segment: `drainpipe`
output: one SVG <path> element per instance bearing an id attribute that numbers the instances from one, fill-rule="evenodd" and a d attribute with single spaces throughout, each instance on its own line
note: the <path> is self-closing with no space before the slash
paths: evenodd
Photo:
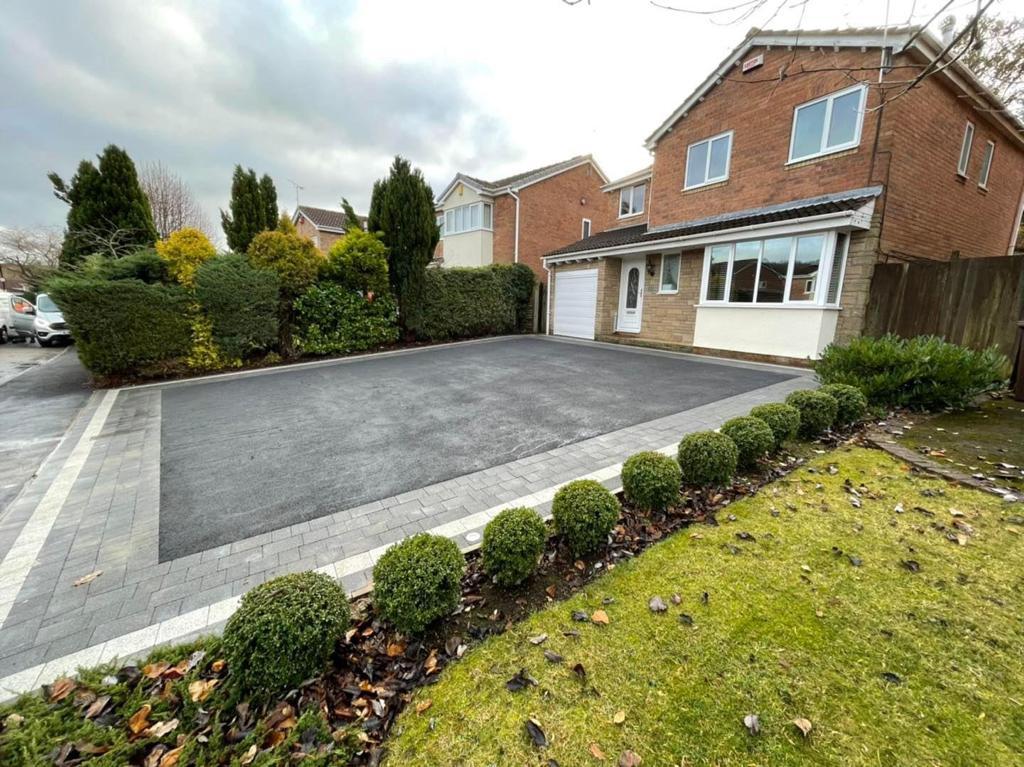
<path id="1" fill-rule="evenodd" d="M 520 214 L 520 199 L 516 191 L 509 187 L 508 192 L 515 200 L 516 205 L 515 212 L 514 254 L 514 263 L 518 263 L 519 228 Z"/>
<path id="2" fill-rule="evenodd" d="M 551 335 L 550 318 L 550 306 L 551 298 L 550 293 L 553 282 L 551 270 L 548 266 L 546 260 L 542 259 L 542 265 L 547 275 L 546 283 L 545 296 L 546 302 L 544 326 L 546 335 Z"/>

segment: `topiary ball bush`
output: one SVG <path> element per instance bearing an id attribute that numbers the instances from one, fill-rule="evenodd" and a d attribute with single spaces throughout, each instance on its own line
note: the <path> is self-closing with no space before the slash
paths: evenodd
<path id="1" fill-rule="evenodd" d="M 868 402 L 863 392 L 856 386 L 836 383 L 822 386 L 818 390 L 833 397 L 837 403 L 837 414 L 835 424 L 843 426 L 852 425 L 862 420 L 867 413 Z"/>
<path id="2" fill-rule="evenodd" d="M 754 407 L 750 412 L 750 416 L 761 420 L 766 423 L 773 433 L 776 449 L 780 448 L 787 441 L 796 437 L 800 426 L 800 411 L 791 405 L 783 403 L 771 403 Z"/>
<path id="3" fill-rule="evenodd" d="M 786 403 L 796 407 L 800 412 L 800 426 L 798 435 L 806 439 L 811 439 L 815 438 L 835 424 L 838 410 L 838 404 L 835 398 L 828 394 L 819 390 L 798 390 L 787 396 Z"/>
<path id="4" fill-rule="evenodd" d="M 461 591 L 461 582 L 465 567 L 465 560 L 457 545 L 451 540 L 443 536 L 420 533 L 390 547 L 378 561 L 373 570 L 374 586 L 374 604 L 382 616 L 391 622 L 403 633 L 418 634 L 433 621 L 452 612 L 458 604 Z"/>
<path id="5" fill-rule="evenodd" d="M 494 577 L 496 583 L 502 586 L 514 586 L 522 582 L 535 571 L 547 539 L 547 530 L 541 517 L 531 508 L 520 507 L 503 510 L 487 524 L 484 531 L 481 551 L 484 569 Z"/>
<path id="6" fill-rule="evenodd" d="M 658 452 L 646 451 L 632 456 L 625 461 L 621 474 L 624 492 L 627 499 L 638 508 L 644 510 L 663 510 L 678 500 L 682 478 L 681 471 L 678 463 L 670 457 Z"/>
<path id="7" fill-rule="evenodd" d="M 572 554 L 578 556 L 590 553 L 604 545 L 620 513 L 619 502 L 611 492 L 595 480 L 575 480 L 559 489 L 552 502 L 552 514 L 557 531 L 563 535 Z"/>
<path id="8" fill-rule="evenodd" d="M 238 609 L 228 620 L 223 635 L 223 645 L 233 682 L 243 694 L 260 699 L 269 697 L 296 686 L 323 670 L 330 658 L 337 639 L 344 634 L 350 623 L 350 607 L 344 589 L 326 574 L 312 572 L 302 572 L 275 578 L 256 587 L 244 595 Z"/>
<path id="9" fill-rule="evenodd" d="M 734 442 L 726 435 L 711 431 L 703 431 L 686 435 L 681 441 L 678 447 L 678 461 L 680 465 L 684 482 L 697 486 L 720 485 L 730 482 L 736 471 L 738 464 L 738 450 Z"/>
<path id="10" fill-rule="evenodd" d="M 751 468 L 757 465 L 757 461 L 773 450 L 775 443 L 775 436 L 768 424 L 758 418 L 750 416 L 741 416 L 728 420 L 721 428 L 721 432 L 731 439 L 736 445 L 738 452 L 738 466 L 744 468 Z"/>

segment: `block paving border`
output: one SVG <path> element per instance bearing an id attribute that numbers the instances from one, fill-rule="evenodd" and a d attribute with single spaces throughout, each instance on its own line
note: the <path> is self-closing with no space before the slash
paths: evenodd
<path id="1" fill-rule="evenodd" d="M 90 440 L 88 432 L 108 393 L 95 393 L 58 447 L 0 523 L 0 573 L 16 537 L 37 521 L 39 503 L 61 475 L 68 458 L 82 441 L 88 455 L 21 586 L 0 586 L 0 605 L 6 593 L 13 602 L 0 631 L 0 699 L 33 689 L 79 667 L 142 655 L 155 646 L 220 629 L 247 590 L 279 574 L 315 569 L 339 579 L 350 595 L 368 590 L 373 565 L 387 547 L 413 534 L 426 531 L 451 537 L 466 551 L 477 547 L 484 524 L 509 505 L 531 506 L 547 516 L 555 490 L 570 480 L 589 476 L 617 491 L 622 460 L 637 451 L 652 449 L 672 453 L 681 435 L 714 427 L 760 403 L 777 401 L 793 390 L 813 385 L 806 370 L 784 369 L 795 377 L 732 397 L 349 509 L 162 563 L 158 561 L 161 386 L 121 389 L 98 433 Z M 74 587 L 75 580 L 100 569 L 104 572 L 86 585 Z M 676 355 L 678 353 L 619 347 L 623 352 Z M 699 357 L 725 367 L 751 364 Z"/>

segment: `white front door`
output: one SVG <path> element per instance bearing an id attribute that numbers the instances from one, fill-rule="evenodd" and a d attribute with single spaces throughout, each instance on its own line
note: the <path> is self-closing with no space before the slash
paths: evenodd
<path id="1" fill-rule="evenodd" d="M 642 256 L 622 260 L 622 267 L 620 281 L 620 289 L 619 308 L 617 318 L 617 330 L 621 332 L 639 333 L 641 328 L 641 322 L 644 286 L 644 269 L 646 257 Z"/>

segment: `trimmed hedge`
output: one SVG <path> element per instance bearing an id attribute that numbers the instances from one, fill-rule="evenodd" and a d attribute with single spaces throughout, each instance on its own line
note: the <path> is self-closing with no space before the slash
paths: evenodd
<path id="1" fill-rule="evenodd" d="M 557 531 L 563 535 L 572 554 L 578 556 L 590 553 L 604 545 L 620 514 L 619 502 L 611 492 L 595 480 L 576 480 L 560 488 L 554 496 L 551 509 Z"/>
<path id="2" fill-rule="evenodd" d="M 832 427 L 835 423 L 839 405 L 833 397 L 821 390 L 795 390 L 787 396 L 786 403 L 796 407 L 800 412 L 800 426 L 798 434 L 805 439 L 813 439 Z"/>
<path id="3" fill-rule="evenodd" d="M 682 479 L 679 463 L 668 456 L 654 451 L 646 451 L 631 456 L 624 462 L 621 474 L 624 493 L 627 499 L 640 509 L 661 511 L 678 501 Z"/>
<path id="4" fill-rule="evenodd" d="M 350 625 L 350 608 L 344 589 L 326 574 L 303 572 L 279 577 L 261 584 L 244 595 L 238 610 L 229 618 L 222 636 L 232 682 L 242 694 L 264 699 L 291 688 L 322 671 L 329 661 L 336 642 Z"/>
<path id="5" fill-rule="evenodd" d="M 857 387 L 846 384 L 827 384 L 818 389 L 832 397 L 837 401 L 836 425 L 845 426 L 855 424 L 864 418 L 867 412 L 868 404 L 866 397 Z"/>
<path id="6" fill-rule="evenodd" d="M 452 612 L 458 605 L 461 592 L 461 581 L 465 566 L 465 559 L 454 541 L 442 536 L 420 533 L 392 546 L 381 557 L 373 569 L 374 591 L 374 604 L 382 616 L 393 623 L 400 632 L 419 634 L 433 621 Z"/>
<path id="7" fill-rule="evenodd" d="M 231 359 L 241 359 L 251 352 L 272 347 L 277 339 L 278 329 L 278 298 L 279 282 L 275 272 L 254 269 L 244 255 L 229 254 L 217 257 L 202 264 L 195 273 L 196 295 L 206 316 L 211 323 L 213 340 L 222 354 Z"/>
<path id="8" fill-rule="evenodd" d="M 503 510 L 485 526 L 481 550 L 484 569 L 494 577 L 496 583 L 502 586 L 515 586 L 530 576 L 536 569 L 547 539 L 547 530 L 541 517 L 531 508 L 520 507 Z"/>
<path id="9" fill-rule="evenodd" d="M 188 312 L 190 298 L 185 290 L 177 286 L 152 285 L 133 279 L 110 281 L 85 278 L 58 278 L 48 282 L 48 292 L 61 309 L 75 339 L 79 356 L 86 368 L 96 375 L 107 375 L 138 372 L 139 367 L 188 354 L 191 344 L 191 331 Z"/>
<path id="10" fill-rule="evenodd" d="M 758 460 L 762 458 L 775 447 L 775 435 L 767 423 L 753 416 L 740 416 L 725 422 L 721 428 L 721 432 L 731 439 L 736 445 L 738 452 L 738 466 L 744 468 L 751 468 L 756 466 Z"/>
<path id="11" fill-rule="evenodd" d="M 756 406 L 750 410 L 749 415 L 766 423 L 772 431 L 775 442 L 775 449 L 779 449 L 787 441 L 794 438 L 798 433 L 800 425 L 800 411 L 791 405 L 784 403 L 770 403 Z"/>
<path id="12" fill-rule="evenodd" d="M 512 267 L 499 265 L 476 268 L 454 268 L 428 269 L 425 275 L 422 299 L 410 312 L 409 327 L 421 340 L 439 341 L 517 332 L 528 313 L 529 295 L 532 291 L 533 272 L 523 264 Z"/>
<path id="13" fill-rule="evenodd" d="M 398 341 L 397 306 L 389 294 L 381 294 L 371 301 L 351 290 L 334 283 L 321 283 L 310 288 L 295 302 L 297 333 L 297 346 L 301 351 L 314 354 L 339 354 L 362 351 Z"/>
<path id="14" fill-rule="evenodd" d="M 101 256 L 93 256 L 86 259 L 85 275 L 106 280 L 120 280 L 135 279 L 149 284 L 172 283 L 167 262 L 153 249 L 143 249 L 123 257 L 114 259 Z"/>
<path id="15" fill-rule="evenodd" d="M 920 336 L 908 339 L 888 335 L 878 338 L 859 337 L 845 346 L 829 345 L 815 364 L 815 371 L 823 384 L 841 383 L 853 385 L 860 389 L 871 405 L 889 408 L 904 407 L 920 410 L 936 410 L 966 407 L 977 394 L 1002 386 L 1007 377 L 1010 367 L 1008 359 L 995 348 L 979 351 L 949 343 L 936 336 Z"/>
<path id="16" fill-rule="evenodd" d="M 739 455 L 736 445 L 728 436 L 714 431 L 704 431 L 687 434 L 680 442 L 678 448 L 678 458 L 684 482 L 699 486 L 724 485 L 731 481 L 736 472 Z"/>

